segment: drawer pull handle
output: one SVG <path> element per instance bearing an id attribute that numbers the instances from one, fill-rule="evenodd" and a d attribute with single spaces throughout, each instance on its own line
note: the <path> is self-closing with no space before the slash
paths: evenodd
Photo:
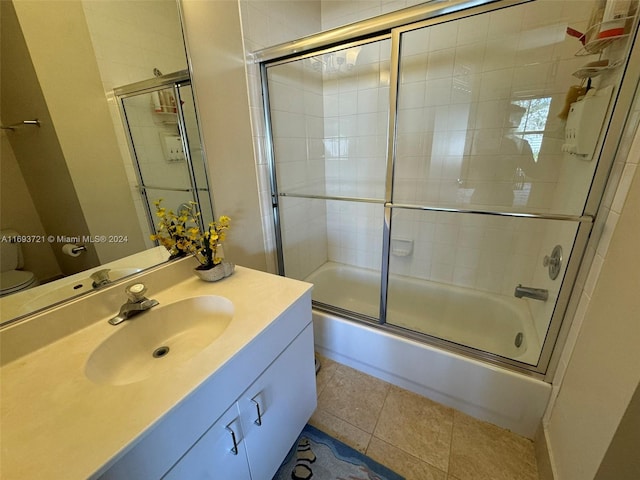
<path id="1" fill-rule="evenodd" d="M 226 426 L 226 431 L 227 429 L 230 433 L 232 438 L 233 446 L 230 450 L 233 455 L 237 455 L 238 453 L 238 446 L 235 433 L 231 427 L 230 428 L 230 424 Z"/>
<path id="2" fill-rule="evenodd" d="M 262 424 L 261 411 L 259 402 L 257 400 L 256 401 L 254 396 L 254 398 L 250 400 L 256 405 L 257 414 L 257 418 L 254 422 L 256 425 L 261 426 Z"/>

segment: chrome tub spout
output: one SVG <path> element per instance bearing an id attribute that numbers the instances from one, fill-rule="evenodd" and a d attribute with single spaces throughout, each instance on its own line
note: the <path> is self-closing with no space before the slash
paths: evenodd
<path id="1" fill-rule="evenodd" d="M 547 301 L 549 295 L 547 289 L 543 289 L 530 287 L 525 287 L 519 284 L 515 287 L 515 291 L 514 293 L 515 297 L 520 298 L 526 297 L 531 299 L 543 301 Z"/>

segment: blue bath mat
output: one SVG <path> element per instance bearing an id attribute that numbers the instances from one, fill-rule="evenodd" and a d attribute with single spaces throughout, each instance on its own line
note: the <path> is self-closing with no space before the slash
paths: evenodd
<path id="1" fill-rule="evenodd" d="M 273 480 L 382 480 L 404 480 L 404 478 L 389 469 L 334 438 L 307 424 L 276 474 Z"/>

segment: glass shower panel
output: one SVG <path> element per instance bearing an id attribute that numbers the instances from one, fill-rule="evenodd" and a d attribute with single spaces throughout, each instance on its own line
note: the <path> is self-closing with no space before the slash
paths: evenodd
<path id="1" fill-rule="evenodd" d="M 193 171 L 193 175 L 195 190 L 195 194 L 199 205 L 202 218 L 205 225 L 213 220 L 213 213 L 207 175 L 206 162 L 204 155 L 197 118 L 192 88 L 190 84 L 178 84 L 178 90 L 184 122 L 184 127 L 186 134 L 186 141 Z"/>
<path id="2" fill-rule="evenodd" d="M 392 215 L 387 304 L 387 323 L 532 365 L 537 364 L 564 276 L 564 269 L 577 232 L 578 222 L 529 218 L 428 211 L 395 208 Z M 556 279 L 550 279 L 548 266 L 544 266 L 544 256 L 550 256 L 556 245 L 560 245 L 564 253 L 560 272 Z M 519 284 L 528 289 L 520 299 L 516 295 L 516 288 Z M 540 299 L 526 296 L 533 291 Z"/>
<path id="3" fill-rule="evenodd" d="M 390 40 L 382 40 L 358 46 L 354 46 L 268 67 L 267 73 L 274 156 L 276 167 L 278 189 L 280 193 L 373 199 L 384 200 L 389 100 L 389 72 Z"/>
<path id="4" fill-rule="evenodd" d="M 209 192 L 205 158 L 201 143 L 192 89 L 186 72 L 177 72 L 164 78 L 119 88 L 116 93 L 121 103 L 121 109 L 129 135 L 129 141 L 138 175 L 138 188 L 148 213 L 151 229 L 155 228 L 156 221 L 154 201 L 163 200 L 162 206 L 174 212 L 179 212 L 191 202 L 196 202 L 196 209 L 200 212 L 205 225 L 214 219 Z"/>
<path id="5" fill-rule="evenodd" d="M 398 94 L 394 203 L 447 207 L 470 210 L 547 213 L 578 216 L 582 214 L 597 160 L 595 139 L 603 127 L 612 90 L 617 87 L 623 68 L 612 68 L 588 83 L 602 106 L 591 109 L 589 116 L 596 133 L 589 155 L 568 153 L 565 137 L 567 94 L 575 84 L 587 85 L 572 74 L 585 64 L 607 56 L 610 65 L 620 64 L 626 54 L 625 47 L 590 53 L 581 49 L 580 41 L 565 34 L 569 26 L 582 28 L 589 20 L 590 8 L 574 8 L 559 2 L 531 2 L 454 21 L 408 31 L 402 34 Z"/>
<path id="6" fill-rule="evenodd" d="M 282 244 L 286 276 L 314 283 L 312 295 L 313 301 L 333 306 L 374 319 L 379 316 L 382 245 L 383 205 L 373 203 L 291 197 L 283 197 L 280 202 Z"/>
<path id="7" fill-rule="evenodd" d="M 163 90 L 131 96 L 123 99 L 123 105 L 134 150 L 143 184 L 148 187 L 155 187 L 181 189 L 191 189 L 191 182 L 188 163 L 183 148 L 182 141 L 178 127 L 178 117 L 174 89 L 168 88 Z M 174 209 L 178 206 L 165 204 L 169 208 Z"/>

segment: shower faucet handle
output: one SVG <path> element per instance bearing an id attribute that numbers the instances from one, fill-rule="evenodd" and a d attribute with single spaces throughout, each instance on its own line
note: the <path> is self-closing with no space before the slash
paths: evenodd
<path id="1" fill-rule="evenodd" d="M 557 266 L 560 262 L 560 258 L 556 257 L 550 257 L 549 255 L 545 255 L 543 259 L 543 266 L 547 267 L 551 265 L 552 266 Z"/>
<path id="2" fill-rule="evenodd" d="M 549 277 L 554 281 L 558 276 L 562 267 L 563 253 L 562 247 L 560 245 L 556 245 L 553 250 L 550 256 L 546 255 L 543 259 L 543 266 L 548 267 Z"/>

